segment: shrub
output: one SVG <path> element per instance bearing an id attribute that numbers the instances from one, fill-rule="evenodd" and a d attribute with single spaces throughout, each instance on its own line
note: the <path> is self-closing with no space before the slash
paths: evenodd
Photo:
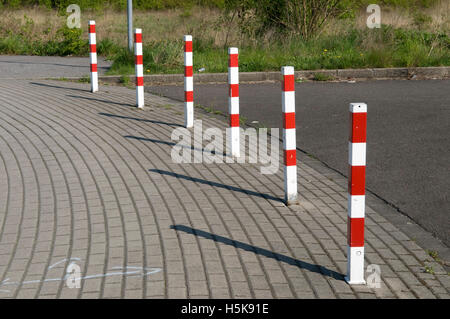
<path id="1" fill-rule="evenodd" d="M 226 14 L 230 15 L 233 17 L 237 15 L 239 24 L 243 32 L 254 37 L 260 37 L 269 33 L 289 35 L 290 36 L 300 36 L 304 38 L 311 38 L 331 17 L 338 17 L 352 10 L 350 4 L 354 4 L 354 0 L 318 0 L 314 1 L 302 0 L 226 0 Z"/>
<path id="2" fill-rule="evenodd" d="M 107 38 L 108 39 L 103 39 L 98 42 L 97 45 L 97 52 L 99 55 L 108 56 L 113 56 L 119 52 L 122 48 L 115 42 Z"/>
<path id="3" fill-rule="evenodd" d="M 421 29 L 422 28 L 429 26 L 432 22 L 432 18 L 424 13 L 419 11 L 413 14 L 413 22 L 415 26 Z"/>
<path id="4" fill-rule="evenodd" d="M 88 41 L 82 38 L 83 30 L 76 28 L 69 28 L 65 25 L 57 31 L 57 35 L 63 38 L 59 45 L 60 49 L 58 54 L 62 56 L 69 55 L 83 55 L 87 53 Z"/>

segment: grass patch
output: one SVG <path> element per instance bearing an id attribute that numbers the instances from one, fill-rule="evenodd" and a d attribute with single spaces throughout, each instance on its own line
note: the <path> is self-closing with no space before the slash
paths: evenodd
<path id="1" fill-rule="evenodd" d="M 439 256 L 438 252 L 433 250 L 427 250 L 428 255 L 436 261 L 436 262 L 441 263 L 442 261 Z"/>
<path id="2" fill-rule="evenodd" d="M 208 107 L 198 104 L 194 104 L 194 107 L 201 109 L 207 113 L 212 113 L 214 110 L 212 108 Z"/>
<path id="3" fill-rule="evenodd" d="M 83 83 L 90 83 L 90 76 L 84 76 L 78 80 L 78 82 Z"/>
<path id="4" fill-rule="evenodd" d="M 334 77 L 328 74 L 322 73 L 315 73 L 314 76 L 313 80 L 318 81 L 330 81 L 335 79 Z"/>
<path id="5" fill-rule="evenodd" d="M 244 116 L 240 115 L 239 118 L 239 122 L 241 126 L 247 125 L 246 124 L 248 120 L 248 118 Z"/>
<path id="6" fill-rule="evenodd" d="M 424 272 L 426 273 L 433 274 L 434 276 L 435 272 L 432 266 L 425 266 Z"/>
<path id="7" fill-rule="evenodd" d="M 182 35 L 192 33 L 194 40 L 194 71 L 204 68 L 207 73 L 227 72 L 228 59 L 227 46 L 236 46 L 240 48 L 239 64 L 241 72 L 278 71 L 282 65 L 292 65 L 298 70 L 394 67 L 450 66 L 450 45 L 448 19 L 441 17 L 445 7 L 435 6 L 420 12 L 403 10 L 397 11 L 388 7 L 383 12 L 383 22 L 389 23 L 378 29 L 368 29 L 365 24 L 367 14 L 363 10 L 355 18 L 344 20 L 334 19 L 318 36 L 307 40 L 292 37 L 250 38 L 239 31 L 237 25 L 223 20 L 220 9 L 186 7 L 171 10 L 147 11 L 136 10 L 134 14 L 135 26 L 143 29 L 144 49 L 144 74 L 163 74 L 184 73 Z M 107 74 L 116 75 L 134 75 L 134 56 L 127 51 L 127 28 L 125 11 L 103 10 L 83 10 L 81 29 L 69 29 L 64 26 L 67 15 L 58 11 L 36 7 L 17 10 L 5 9 L 0 24 L 0 54 L 43 55 L 69 55 L 88 56 L 88 46 L 87 19 L 95 19 L 97 23 L 97 53 L 112 60 L 114 64 Z M 330 80 L 318 75 L 317 80 Z"/>
<path id="8" fill-rule="evenodd" d="M 217 110 L 213 109 L 215 108 L 205 106 L 200 104 L 194 104 L 194 107 L 202 110 L 206 112 L 207 113 L 211 113 L 217 115 L 225 116 L 225 113 L 221 111 Z"/>
<path id="9" fill-rule="evenodd" d="M 239 64 L 241 72 L 276 71 L 283 65 L 292 65 L 297 70 L 364 68 L 441 66 L 450 65 L 450 39 L 447 34 L 438 32 L 434 33 L 418 30 L 396 29 L 385 26 L 376 30 L 349 30 L 337 35 L 324 35 L 318 38 L 306 41 L 299 39 L 292 40 L 286 43 L 280 42 L 267 45 L 248 45 L 240 48 L 240 59 Z M 179 40 L 165 40 L 152 42 L 144 46 L 144 69 L 149 70 L 153 73 L 183 73 L 183 42 Z M 197 39 L 194 43 L 194 60 L 195 70 L 202 68 L 211 73 L 220 72 L 227 72 L 227 53 L 226 49 L 214 45 L 211 40 Z M 124 49 L 113 57 L 113 65 L 108 74 L 134 74 L 134 57 Z M 334 77 L 324 74 L 315 74 L 315 80 L 322 81 L 329 81 Z"/>
<path id="10" fill-rule="evenodd" d="M 310 153 L 306 154 L 308 157 L 313 158 L 311 159 L 319 160 L 317 157 L 312 154 L 308 154 Z"/>
<path id="11" fill-rule="evenodd" d="M 130 80 L 129 76 L 125 75 L 122 75 L 119 79 L 119 83 L 120 83 L 126 86 L 130 85 Z"/>

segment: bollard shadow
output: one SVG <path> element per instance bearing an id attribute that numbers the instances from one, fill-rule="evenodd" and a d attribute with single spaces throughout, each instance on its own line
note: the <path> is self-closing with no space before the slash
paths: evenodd
<path id="1" fill-rule="evenodd" d="M 30 84 L 34 85 L 47 87 L 54 88 L 62 89 L 67 90 L 71 90 L 85 92 L 90 92 L 90 88 L 89 90 L 76 88 L 67 87 L 54 85 L 47 84 L 35 82 L 30 82 Z"/>
<path id="2" fill-rule="evenodd" d="M 18 64 L 22 65 L 24 64 L 37 65 L 48 65 L 57 66 L 72 67 L 76 68 L 89 69 L 89 65 L 75 65 L 69 64 L 55 63 L 47 62 L 49 63 L 43 62 L 35 62 L 15 61 L 10 61 L 0 60 L 0 63 L 14 64 Z M 98 69 L 102 69 L 106 71 L 111 67 L 100 67 L 99 65 Z"/>
<path id="3" fill-rule="evenodd" d="M 276 201 L 284 203 L 284 200 L 274 196 L 250 190 L 244 189 L 234 186 L 227 185 L 216 182 L 206 180 L 175 173 L 167 171 L 156 169 L 149 169 L 149 171 L 172 177 L 179 178 L 202 184 L 209 185 L 214 187 L 221 188 L 237 192 L 243 193 L 248 195 Z"/>
<path id="4" fill-rule="evenodd" d="M 133 120 L 142 122 L 146 122 L 156 124 L 166 125 L 170 126 L 179 127 L 184 127 L 183 125 L 174 123 L 171 123 L 160 121 L 145 119 L 131 117 L 119 115 L 112 114 L 108 113 L 101 112 L 97 114 L 104 116 L 117 118 L 122 119 Z"/>
<path id="5" fill-rule="evenodd" d="M 182 145 L 172 142 L 170 142 L 159 140 L 148 138 L 133 136 L 124 136 L 124 138 L 133 139 L 141 141 L 146 141 L 154 143 L 162 144 L 170 146 L 179 146 L 183 148 L 190 149 L 195 151 L 207 153 L 212 155 L 216 155 L 216 152 L 203 149 L 196 148 L 191 145 L 192 146 L 186 145 Z M 226 156 L 225 152 L 223 155 Z"/>
<path id="6" fill-rule="evenodd" d="M 344 281 L 344 275 L 335 271 L 329 269 L 323 266 L 306 262 L 281 254 L 235 240 L 186 226 L 182 225 L 171 225 L 170 228 L 178 231 L 182 231 L 186 233 L 212 240 L 257 254 L 269 258 L 291 265 L 316 273 L 320 274 L 339 280 Z"/>
<path id="7" fill-rule="evenodd" d="M 68 97 L 83 99 L 91 101 L 99 102 L 108 104 L 112 104 L 122 106 L 126 106 L 133 107 L 136 105 L 132 104 L 115 102 L 107 100 L 100 99 L 88 97 L 72 95 L 65 95 Z"/>

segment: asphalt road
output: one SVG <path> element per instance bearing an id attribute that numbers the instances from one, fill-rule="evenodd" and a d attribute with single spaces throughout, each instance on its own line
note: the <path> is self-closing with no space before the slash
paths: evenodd
<path id="1" fill-rule="evenodd" d="M 406 214 L 450 247 L 450 205 L 449 201 L 450 179 L 450 80 L 430 80 L 428 81 L 372 81 L 352 83 L 335 83 L 309 82 L 296 84 L 296 103 L 297 147 L 313 155 L 331 167 L 347 176 L 348 138 L 348 103 L 353 102 L 366 102 L 368 106 L 367 175 L 367 188 Z M 244 84 L 240 86 L 240 113 L 250 121 L 256 120 L 268 127 L 282 127 L 281 110 L 281 89 L 279 83 L 266 83 L 264 84 Z M 196 103 L 222 111 L 227 113 L 227 85 L 196 85 L 194 98 Z M 183 99 L 183 86 L 146 87 L 149 92 L 156 93 L 179 100 Z"/>

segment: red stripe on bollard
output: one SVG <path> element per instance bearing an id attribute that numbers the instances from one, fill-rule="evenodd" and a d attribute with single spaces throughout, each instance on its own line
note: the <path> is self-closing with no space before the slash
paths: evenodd
<path id="1" fill-rule="evenodd" d="M 365 166 L 351 166 L 350 164 L 349 169 L 349 193 L 352 195 L 365 195 Z"/>
<path id="2" fill-rule="evenodd" d="M 350 113 L 350 123 L 353 123 L 350 127 L 350 142 L 355 143 L 365 143 L 366 141 L 366 129 L 367 117 L 367 113 Z"/>
<path id="3" fill-rule="evenodd" d="M 295 123 L 295 112 L 291 112 L 289 113 L 284 113 L 284 117 L 283 126 L 284 129 L 294 129 L 296 128 Z"/>
<path id="4" fill-rule="evenodd" d="M 296 150 L 285 150 L 284 155 L 284 165 L 287 166 L 296 166 Z"/>
<path id="5" fill-rule="evenodd" d="M 193 91 L 186 91 L 185 94 L 185 102 L 193 102 Z"/>
<path id="6" fill-rule="evenodd" d="M 142 33 L 135 33 L 135 42 L 138 43 L 142 43 Z"/>
<path id="7" fill-rule="evenodd" d="M 239 84 L 230 84 L 229 87 L 229 96 L 232 97 L 239 97 Z"/>
<path id="8" fill-rule="evenodd" d="M 229 67 L 238 67 L 238 54 L 230 54 L 229 57 Z"/>
<path id="9" fill-rule="evenodd" d="M 239 127 L 240 123 L 239 122 L 239 114 L 230 114 L 230 127 Z"/>
<path id="10" fill-rule="evenodd" d="M 143 56 L 141 55 L 136 55 L 135 58 L 135 64 L 142 65 L 143 63 Z"/>
<path id="11" fill-rule="evenodd" d="M 185 41 L 185 52 L 193 52 L 193 42 L 191 41 Z"/>
<path id="12" fill-rule="evenodd" d="M 193 75 L 193 66 L 186 66 L 185 69 L 185 77 L 192 77 Z"/>
<path id="13" fill-rule="evenodd" d="M 364 224 L 365 218 L 352 218 L 348 217 L 347 226 L 348 237 L 347 235 L 348 243 L 349 247 L 360 247 L 364 246 Z"/>
<path id="14" fill-rule="evenodd" d="M 286 75 L 284 76 L 283 87 L 283 91 L 287 92 L 291 91 L 295 91 L 295 76 L 293 75 Z"/>
<path id="15" fill-rule="evenodd" d="M 142 86 L 144 85 L 144 81 L 143 77 L 136 77 L 136 85 L 138 86 Z"/>

